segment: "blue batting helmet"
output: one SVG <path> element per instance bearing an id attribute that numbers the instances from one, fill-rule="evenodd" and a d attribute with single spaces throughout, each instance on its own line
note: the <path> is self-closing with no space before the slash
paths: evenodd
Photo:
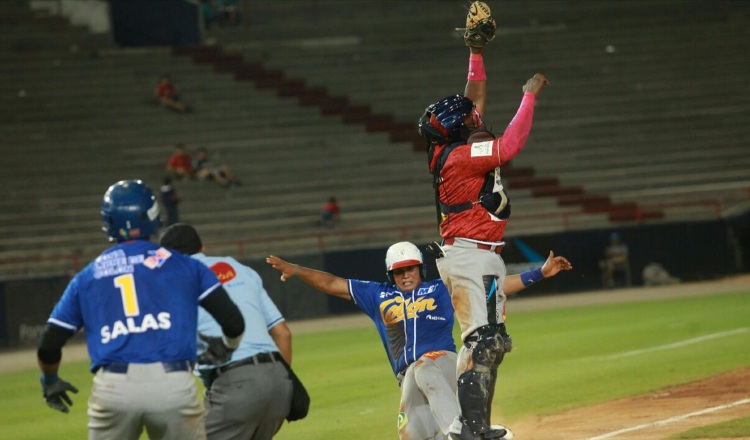
<path id="1" fill-rule="evenodd" d="M 161 225 L 158 203 L 151 189 L 140 180 L 124 180 L 111 185 L 106 192 L 103 198 L 101 210 L 103 224 L 102 228 L 111 241 L 118 241 L 146 238 L 155 234 Z"/>
<path id="2" fill-rule="evenodd" d="M 463 139 L 466 133 L 463 129 L 465 128 L 464 119 L 474 111 L 475 107 L 474 103 L 469 99 L 461 95 L 453 95 L 442 99 L 426 108 L 419 121 L 419 134 L 423 137 L 431 144 L 445 144 L 459 141 Z"/>

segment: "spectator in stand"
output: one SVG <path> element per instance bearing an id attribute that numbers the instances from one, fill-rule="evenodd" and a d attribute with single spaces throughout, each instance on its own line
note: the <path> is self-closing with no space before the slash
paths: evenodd
<path id="1" fill-rule="evenodd" d="M 179 222 L 178 210 L 178 206 L 180 199 L 172 183 L 172 177 L 165 177 L 163 183 L 160 189 L 162 201 L 164 207 L 167 214 L 167 227 Z"/>
<path id="2" fill-rule="evenodd" d="M 605 288 L 612 288 L 616 286 L 616 277 L 619 272 L 624 279 L 624 283 L 627 287 L 631 285 L 631 274 L 629 260 L 629 252 L 627 244 L 622 242 L 620 236 L 617 232 L 610 233 L 610 243 L 605 249 L 604 257 L 600 262 L 600 266 L 602 270 L 602 280 Z"/>
<path id="3" fill-rule="evenodd" d="M 232 185 L 240 186 L 241 182 L 234 174 L 230 168 L 225 163 L 215 164 L 209 161 L 207 149 L 201 146 L 196 152 L 192 163 L 192 167 L 197 178 L 201 180 L 212 180 L 226 188 Z"/>
<path id="4" fill-rule="evenodd" d="M 228 24 L 236 25 L 240 23 L 240 12 L 239 7 L 238 0 L 217 0 L 217 8 L 220 15 L 221 25 Z"/>
<path id="5" fill-rule="evenodd" d="M 194 172 L 190 155 L 186 152 L 184 143 L 179 143 L 175 145 L 174 151 L 167 162 L 165 169 L 170 176 L 179 180 L 186 180 L 191 178 L 194 176 Z"/>
<path id="6" fill-rule="evenodd" d="M 323 207 L 321 213 L 321 224 L 330 228 L 333 228 L 340 220 L 340 208 L 335 197 L 330 197 Z"/>
<path id="7" fill-rule="evenodd" d="M 216 19 L 217 12 L 216 9 L 216 4 L 214 0 L 200 0 L 200 7 L 204 25 L 205 29 L 210 29 Z"/>
<path id="8" fill-rule="evenodd" d="M 169 74 L 164 74 L 159 83 L 154 90 L 155 99 L 163 106 L 175 111 L 182 113 L 186 113 L 191 111 L 190 107 L 183 103 L 180 99 L 179 90 Z"/>

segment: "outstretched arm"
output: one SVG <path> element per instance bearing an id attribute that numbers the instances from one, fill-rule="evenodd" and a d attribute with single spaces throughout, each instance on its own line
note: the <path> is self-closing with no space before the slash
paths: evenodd
<path id="1" fill-rule="evenodd" d="M 480 115 L 484 116 L 484 111 L 486 100 L 486 93 L 487 89 L 486 78 L 483 59 L 482 55 L 483 47 L 469 47 L 470 51 L 468 79 L 465 87 L 464 96 L 468 98 L 475 104 L 476 108 Z"/>
<path id="2" fill-rule="evenodd" d="M 524 289 L 534 283 L 543 279 L 552 277 L 563 270 L 572 270 L 572 265 L 565 257 L 559 256 L 555 257 L 553 251 L 550 251 L 549 256 L 541 268 L 525 272 L 522 274 L 515 274 L 506 276 L 503 288 L 505 295 L 511 295 Z"/>
<path id="3" fill-rule="evenodd" d="M 507 127 L 501 139 L 501 157 L 500 164 L 505 164 L 520 152 L 527 140 L 531 129 L 536 99 L 543 87 L 549 84 L 548 80 L 543 74 L 537 73 L 525 83 L 522 89 L 524 95 L 516 114 Z"/>
<path id="4" fill-rule="evenodd" d="M 334 296 L 351 301 L 351 296 L 348 289 L 348 283 L 345 279 L 326 272 L 320 271 L 290 263 L 278 257 L 272 255 L 266 258 L 266 262 L 282 274 L 280 279 L 284 282 L 296 276 L 316 289 L 328 294 Z"/>

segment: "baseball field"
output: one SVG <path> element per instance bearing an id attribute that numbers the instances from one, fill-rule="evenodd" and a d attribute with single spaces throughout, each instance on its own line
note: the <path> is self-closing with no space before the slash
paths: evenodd
<path id="1" fill-rule="evenodd" d="M 617 439 L 716 438 L 750 439 L 750 276 L 656 288 L 637 288 L 542 297 L 520 297 L 509 300 L 507 324 L 515 346 L 501 367 L 494 403 L 493 422 L 510 425 L 519 440 L 543 440 L 559 438 L 589 440 Z M 364 315 L 341 318 L 290 323 L 294 336 L 294 368 L 309 390 L 313 402 L 307 419 L 285 424 L 276 439 L 396 439 L 399 392 L 374 328 Z M 3 439 L 81 439 L 86 437 L 86 402 L 92 385 L 84 350 L 79 346 L 65 347 L 61 376 L 79 388 L 70 414 L 62 414 L 47 408 L 42 400 L 33 350 L 0 355 L 0 423 Z"/>

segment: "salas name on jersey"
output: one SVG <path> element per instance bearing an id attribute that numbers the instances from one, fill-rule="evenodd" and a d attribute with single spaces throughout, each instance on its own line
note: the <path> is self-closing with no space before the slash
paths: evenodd
<path id="1" fill-rule="evenodd" d="M 130 334 L 142 333 L 151 330 L 165 330 L 171 328 L 170 312 L 161 312 L 155 316 L 151 314 L 145 314 L 140 322 L 136 322 L 136 318 L 132 317 L 126 318 L 124 322 L 118 320 L 111 326 L 103 326 L 100 333 L 102 337 L 101 342 L 105 344 L 118 337 Z"/>

